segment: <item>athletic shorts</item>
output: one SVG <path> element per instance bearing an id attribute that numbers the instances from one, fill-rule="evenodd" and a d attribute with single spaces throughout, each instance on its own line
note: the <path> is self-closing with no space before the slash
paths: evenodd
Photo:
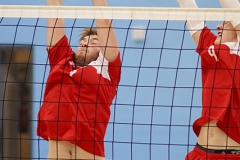
<path id="1" fill-rule="evenodd" d="M 221 153 L 213 153 L 214 150 L 211 150 L 211 152 L 204 150 L 200 147 L 202 146 L 196 145 L 192 151 L 188 153 L 186 157 L 185 156 L 185 160 L 240 160 L 240 151 L 236 150 L 215 150 L 219 152 Z"/>

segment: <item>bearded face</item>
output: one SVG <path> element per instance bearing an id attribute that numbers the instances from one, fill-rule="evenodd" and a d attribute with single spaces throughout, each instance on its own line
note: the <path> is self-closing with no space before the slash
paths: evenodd
<path id="1" fill-rule="evenodd" d="M 94 61 L 98 58 L 100 50 L 99 44 L 98 37 L 97 35 L 91 35 L 84 37 L 80 42 L 79 47 L 77 49 L 75 56 L 75 62 L 77 66 L 85 66 Z"/>

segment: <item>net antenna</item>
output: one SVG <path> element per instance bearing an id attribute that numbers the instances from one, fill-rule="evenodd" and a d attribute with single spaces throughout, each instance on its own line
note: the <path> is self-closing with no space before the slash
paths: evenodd
<path id="1" fill-rule="evenodd" d="M 202 20 L 210 20 L 214 21 L 223 20 L 230 21 L 235 19 L 240 16 L 240 9 L 226 8 L 197 8 L 199 9 L 191 8 L 157 8 L 153 7 L 149 8 L 145 7 L 97 7 L 79 6 L 75 7 L 71 6 L 26 6 L 24 5 L 20 6 L 10 5 L 12 6 L 6 5 L 0 5 L 0 17 L 11 18 L 19 17 L 24 18 L 52 18 L 50 17 L 59 18 L 75 18 L 88 19 L 92 18 L 97 19 L 97 18 L 118 19 L 144 20 L 197 20 L 195 19 Z"/>

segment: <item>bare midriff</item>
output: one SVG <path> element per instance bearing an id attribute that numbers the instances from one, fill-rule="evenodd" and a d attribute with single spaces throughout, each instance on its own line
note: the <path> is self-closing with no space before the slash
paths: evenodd
<path id="1" fill-rule="evenodd" d="M 229 137 L 221 130 L 217 127 L 217 120 L 213 120 L 209 122 L 203 125 L 202 125 L 198 138 L 198 142 L 202 147 L 212 149 L 221 150 L 232 149 L 239 150 L 240 148 L 240 144 L 235 141 Z"/>

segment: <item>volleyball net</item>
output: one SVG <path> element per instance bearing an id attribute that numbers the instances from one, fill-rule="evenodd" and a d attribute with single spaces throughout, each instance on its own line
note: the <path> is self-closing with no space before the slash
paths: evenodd
<path id="1" fill-rule="evenodd" d="M 218 20 L 222 21 L 223 20 L 229 21 L 234 20 L 239 16 L 239 9 L 233 8 L 197 8 L 199 9 L 193 8 L 165 8 L 143 7 L 102 7 L 90 6 L 92 7 L 84 6 L 24 6 L 13 6 L 15 5 L 7 6 L 0 6 L 1 11 L 0 15 L 1 17 L 10 18 L 18 17 L 25 18 L 71 18 L 90 19 L 94 18 L 95 19 L 99 18 L 103 19 L 107 19 L 144 20 L 210 20 L 214 21 Z"/>
<path id="2" fill-rule="evenodd" d="M 65 6 L 59 7 L 37 6 L 0 6 L 0 75 L 0 121 L 0 157 L 4 159 L 22 158 L 31 159 L 44 159 L 47 155 L 47 142 L 36 136 L 37 114 L 41 105 L 47 78 L 49 71 L 49 66 L 46 51 L 46 18 L 65 18 L 65 25 L 66 33 L 72 47 L 76 49 L 78 45 L 78 34 L 84 27 L 94 27 L 95 19 L 111 19 L 118 39 L 122 62 L 122 76 L 116 96 L 111 107 L 111 116 L 104 142 L 107 159 L 159 159 L 170 160 L 183 159 L 196 143 L 196 137 L 192 130 L 193 121 L 201 115 L 201 73 L 199 56 L 195 51 L 196 46 L 192 39 L 186 26 L 186 20 L 204 20 L 212 30 L 219 21 L 234 20 L 240 16 L 240 9 L 216 9 L 204 8 L 200 9 L 180 8 L 151 8 L 129 7 L 80 7 Z"/>

